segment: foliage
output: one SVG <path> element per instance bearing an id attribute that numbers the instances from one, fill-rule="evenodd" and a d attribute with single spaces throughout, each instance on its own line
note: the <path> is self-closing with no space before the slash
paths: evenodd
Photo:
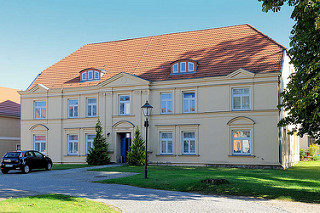
<path id="1" fill-rule="evenodd" d="M 99 118 L 95 128 L 96 130 L 96 136 L 93 143 L 94 148 L 90 149 L 87 155 L 87 156 L 86 160 L 89 165 L 104 165 L 110 163 L 110 158 L 107 151 L 108 151 L 108 147 L 109 145 L 106 140 L 105 136 L 103 134 L 103 130 Z"/>
<path id="2" fill-rule="evenodd" d="M 127 153 L 129 154 L 127 156 L 128 160 L 128 164 L 131 165 L 140 166 L 144 165 L 145 161 L 145 148 L 144 141 L 140 133 L 140 131 L 138 127 L 137 126 L 135 133 L 134 139 L 132 144 L 131 147 L 131 151 Z"/>
<path id="3" fill-rule="evenodd" d="M 303 159 L 306 155 L 305 150 L 301 148 L 299 149 L 300 159 Z"/>
<path id="4" fill-rule="evenodd" d="M 277 13 L 285 3 L 295 8 L 294 9 L 291 16 L 296 22 L 291 32 L 290 43 L 291 48 L 288 52 L 291 58 L 291 62 L 295 67 L 296 73 L 290 76 L 290 80 L 286 90 L 281 94 L 283 101 L 278 107 L 282 107 L 289 112 L 287 117 L 283 118 L 278 125 L 280 126 L 295 125 L 295 129 L 288 133 L 292 134 L 297 131 L 297 135 L 302 137 L 304 134 L 308 134 L 316 139 L 316 143 L 320 143 L 320 0 L 258 0 L 263 2 L 262 7 L 263 11 L 267 12 L 270 10 Z"/>
<path id="5" fill-rule="evenodd" d="M 313 160 L 318 161 L 320 160 L 320 156 L 319 155 L 315 155 L 314 157 L 313 155 Z"/>
<path id="6" fill-rule="evenodd" d="M 310 157 L 311 155 L 312 157 L 316 155 L 317 155 L 318 149 L 317 145 L 313 144 L 314 145 L 310 145 L 308 149 L 308 152 L 310 153 Z"/>
<path id="7" fill-rule="evenodd" d="M 120 212 L 112 207 L 108 206 L 103 203 L 81 198 L 58 194 L 44 194 L 46 195 L 41 195 L 10 199 L 0 201 L 0 206 L 1 212 L 47 212 L 45 213 L 53 212 L 51 213 L 58 212 L 63 212 L 67 213 L 74 212 L 80 213 L 93 212 Z"/>
<path id="8" fill-rule="evenodd" d="M 221 194 L 256 197 L 262 198 L 288 200 L 304 202 L 313 202 L 320 203 L 320 181 L 319 177 L 320 169 L 320 161 L 300 161 L 298 165 L 285 170 L 267 169 L 250 169 L 228 168 L 202 167 L 189 167 L 167 166 L 148 166 L 149 174 L 147 179 L 143 179 L 143 167 L 129 166 L 106 168 L 100 169 L 97 171 L 137 172 L 141 174 L 123 178 L 105 180 L 97 182 L 131 185 L 147 188 L 152 188 L 166 190 L 190 192 L 197 192 L 207 194 Z M 206 179 L 225 179 L 229 181 L 229 184 L 211 185 L 200 183 Z"/>

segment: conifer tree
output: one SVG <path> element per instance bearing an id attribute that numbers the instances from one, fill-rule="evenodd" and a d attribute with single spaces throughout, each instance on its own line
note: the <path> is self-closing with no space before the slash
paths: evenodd
<path id="1" fill-rule="evenodd" d="M 140 133 L 140 131 L 138 127 L 137 126 L 135 133 L 134 139 L 132 144 L 131 147 L 131 151 L 127 153 L 129 154 L 127 156 L 128 160 L 128 164 L 131 165 L 140 166 L 144 165 L 145 159 L 145 148 L 144 141 Z"/>
<path id="2" fill-rule="evenodd" d="M 109 144 L 107 143 L 106 138 L 103 134 L 103 131 L 100 120 L 99 118 L 95 128 L 96 130 L 96 136 L 94 139 L 93 145 L 94 147 L 93 148 L 89 150 L 86 160 L 89 165 L 104 165 L 110 163 L 110 158 L 107 151 L 108 149 Z"/>

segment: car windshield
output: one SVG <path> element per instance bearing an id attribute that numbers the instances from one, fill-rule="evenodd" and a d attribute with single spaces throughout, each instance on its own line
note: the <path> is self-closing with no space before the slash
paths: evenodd
<path id="1" fill-rule="evenodd" d="M 18 152 L 10 152 L 6 153 L 4 157 L 9 158 L 15 158 L 19 157 L 20 153 Z"/>

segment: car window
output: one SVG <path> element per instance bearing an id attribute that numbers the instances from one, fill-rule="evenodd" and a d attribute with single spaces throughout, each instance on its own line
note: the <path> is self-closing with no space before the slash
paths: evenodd
<path id="1" fill-rule="evenodd" d="M 34 152 L 35 156 L 38 158 L 43 158 L 43 155 L 42 154 L 38 152 Z"/>
<path id="2" fill-rule="evenodd" d="M 21 152 L 10 152 L 6 153 L 7 154 L 3 157 L 10 158 L 15 158 L 19 157 L 20 153 Z"/>
<path id="3" fill-rule="evenodd" d="M 33 153 L 29 151 L 30 152 L 26 152 L 25 155 L 25 157 L 34 157 L 34 154 Z"/>

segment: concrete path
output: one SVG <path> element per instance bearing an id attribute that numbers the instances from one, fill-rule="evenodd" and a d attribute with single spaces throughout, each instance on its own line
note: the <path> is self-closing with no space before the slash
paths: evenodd
<path id="1" fill-rule="evenodd" d="M 6 175 L 0 174 L 0 200 L 6 198 L 51 193 L 58 193 L 87 198 L 106 203 L 118 207 L 124 212 L 320 212 L 320 204 L 309 204 L 294 202 L 288 202 L 272 200 L 265 200 L 243 197 L 219 196 L 210 196 L 191 193 L 178 192 L 148 189 L 122 185 L 92 183 L 92 181 L 110 178 L 116 178 L 131 175 L 131 173 L 107 172 L 98 172 L 86 171 L 92 168 L 83 168 L 67 170 L 53 171 L 38 171 L 27 174 L 12 172 Z M 107 165 L 110 166 L 119 166 L 117 165 Z"/>

